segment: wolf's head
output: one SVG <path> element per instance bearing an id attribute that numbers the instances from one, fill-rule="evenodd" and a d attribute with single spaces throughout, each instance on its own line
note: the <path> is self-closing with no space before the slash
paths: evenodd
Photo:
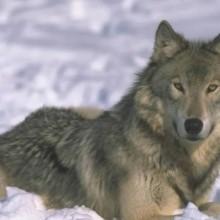
<path id="1" fill-rule="evenodd" d="M 142 108 L 146 108 L 149 113 L 144 116 L 151 124 L 156 123 L 158 130 L 162 129 L 180 139 L 192 142 L 204 140 L 210 136 L 220 123 L 220 37 L 215 38 L 212 42 L 192 42 L 187 40 L 179 34 L 175 32 L 168 22 L 162 20 L 156 32 L 154 50 L 150 64 L 146 71 L 140 76 L 140 82 L 137 94 L 136 99 L 143 112 L 147 112 Z"/>

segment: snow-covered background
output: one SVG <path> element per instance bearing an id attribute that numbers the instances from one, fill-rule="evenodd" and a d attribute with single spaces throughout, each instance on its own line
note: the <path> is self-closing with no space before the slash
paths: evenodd
<path id="1" fill-rule="evenodd" d="M 117 102 L 131 84 L 135 76 L 135 72 L 139 71 L 146 64 L 152 49 L 154 33 L 160 20 L 167 19 L 176 29 L 190 38 L 207 39 L 216 35 L 220 32 L 220 0 L 180 0 L 99 0 L 0 0 L 0 132 L 4 131 L 20 121 L 30 112 L 44 105 L 69 106 L 98 106 L 102 108 L 108 108 Z M 214 189 L 213 198 L 220 201 L 220 180 Z M 1 213 L 0 220 L 4 220 Z"/>

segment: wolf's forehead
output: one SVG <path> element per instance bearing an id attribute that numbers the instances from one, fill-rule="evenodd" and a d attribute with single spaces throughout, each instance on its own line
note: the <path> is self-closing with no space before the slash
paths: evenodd
<path id="1" fill-rule="evenodd" d="M 186 67 L 185 71 L 182 73 L 186 78 L 191 79 L 203 80 L 210 77 L 212 73 L 212 71 L 209 65 L 205 65 L 204 63 L 193 63 L 186 66 Z"/>
<path id="2" fill-rule="evenodd" d="M 183 57 L 179 58 L 180 63 L 177 67 L 177 71 L 185 77 L 191 79 L 203 80 L 215 77 L 220 79 L 220 58 L 215 55 L 208 52 L 203 52 L 205 51 L 200 52 L 198 49 L 197 53 L 188 53 Z"/>

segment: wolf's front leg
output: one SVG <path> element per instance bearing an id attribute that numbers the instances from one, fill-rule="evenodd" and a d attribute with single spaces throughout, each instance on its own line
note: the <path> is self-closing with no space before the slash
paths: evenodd
<path id="1" fill-rule="evenodd" d="M 148 197 L 144 191 L 144 182 L 142 182 L 139 178 L 139 181 L 135 182 L 138 178 L 138 176 L 136 179 L 128 181 L 123 185 L 122 186 L 120 192 L 120 219 L 123 220 L 174 220 L 174 216 L 162 215 L 161 208 L 149 197 L 151 196 Z"/>
<path id="2" fill-rule="evenodd" d="M 169 216 L 157 215 L 157 214 L 152 212 L 152 210 L 148 209 L 140 210 L 138 211 L 133 209 L 132 211 L 134 212 L 130 213 L 132 212 L 128 212 L 120 217 L 122 218 L 120 219 L 125 220 L 174 220 L 175 216 Z"/>
<path id="3" fill-rule="evenodd" d="M 199 207 L 200 211 L 201 211 L 206 214 L 212 217 L 219 218 L 220 216 L 220 203 L 210 202 L 208 203 L 206 203 L 202 205 Z"/>

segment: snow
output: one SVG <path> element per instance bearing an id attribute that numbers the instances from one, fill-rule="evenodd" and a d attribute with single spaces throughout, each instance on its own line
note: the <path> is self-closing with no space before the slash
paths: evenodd
<path id="1" fill-rule="evenodd" d="M 220 6 L 220 1 L 216 0 L 185 0 L 179 1 L 171 0 L 53 0 L 0 0 L 0 87 L 0 132 L 3 132 L 24 119 L 24 117 L 32 111 L 44 105 L 69 106 L 97 106 L 101 108 L 108 108 L 118 101 L 134 80 L 135 72 L 140 71 L 147 61 L 152 49 L 155 29 L 160 20 L 167 19 L 176 29 L 190 38 L 205 39 L 216 36 L 219 32 Z M 48 211 L 44 209 L 39 198 L 32 194 L 29 194 L 18 189 L 8 188 L 9 195 L 7 199 L 0 202 L 0 220 L 19 219 L 100 219 L 85 208 L 78 208 L 67 210 Z M 212 200 L 220 201 L 220 179 L 218 179 L 213 189 Z M 201 219 L 200 212 L 190 203 L 183 215 L 192 212 L 196 215 L 192 219 Z M 86 214 L 79 218 L 80 213 Z"/>
<path id="2" fill-rule="evenodd" d="M 47 210 L 44 206 L 42 201 L 39 196 L 31 193 L 28 193 L 20 189 L 13 187 L 7 187 L 8 198 L 0 202 L 0 220 L 57 220 L 104 220 L 100 216 L 93 211 L 85 207 L 79 207 L 77 206 L 72 209 L 52 210 Z"/>

